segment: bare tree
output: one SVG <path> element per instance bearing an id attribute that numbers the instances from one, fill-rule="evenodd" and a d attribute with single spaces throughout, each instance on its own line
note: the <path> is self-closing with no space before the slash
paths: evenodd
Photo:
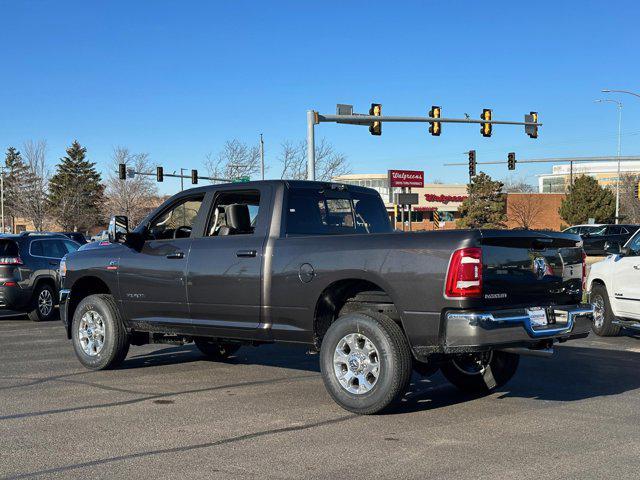
<path id="1" fill-rule="evenodd" d="M 532 193 L 536 191 L 535 187 L 527 182 L 524 177 L 519 177 L 509 176 L 503 180 L 504 188 L 503 186 L 503 191 L 507 193 Z"/>
<path id="2" fill-rule="evenodd" d="M 332 145 L 324 139 L 315 144 L 316 179 L 322 181 L 329 181 L 334 177 L 350 173 L 350 167 L 347 159 L 345 155 L 336 151 Z M 284 141 L 281 146 L 280 161 L 282 165 L 281 179 L 307 179 L 307 142 L 305 141 L 295 144 L 289 141 Z"/>
<path id="3" fill-rule="evenodd" d="M 138 224 L 150 211 L 156 207 L 160 201 L 156 184 L 153 177 L 138 175 L 130 179 L 120 180 L 117 173 L 119 164 L 123 163 L 136 171 L 142 172 L 151 170 L 152 166 L 147 153 L 131 153 L 127 147 L 117 146 L 113 150 L 111 165 L 107 179 L 105 192 L 106 204 L 105 208 L 107 216 L 114 214 L 123 214 L 128 216 L 132 226 Z"/>
<path id="4" fill-rule="evenodd" d="M 22 190 L 15 200 L 17 213 L 32 222 L 36 231 L 41 231 L 44 229 L 47 211 L 47 194 L 49 174 L 46 163 L 46 155 L 47 145 L 45 140 L 35 141 L 30 140 L 25 143 L 23 147 L 23 155 L 27 169 L 22 187 Z"/>
<path id="5" fill-rule="evenodd" d="M 526 194 L 524 195 L 509 195 L 507 202 L 507 218 L 515 222 L 519 228 L 530 229 L 534 226 L 534 223 L 543 210 L 541 202 L 532 195 Z"/>
<path id="6" fill-rule="evenodd" d="M 251 177 L 260 172 L 260 150 L 259 146 L 251 146 L 244 143 L 237 139 L 233 139 L 225 142 L 221 151 L 215 156 L 211 153 L 207 154 L 205 158 L 205 166 L 208 170 L 209 176 L 216 178 L 232 179 L 240 177 Z"/>
<path id="7" fill-rule="evenodd" d="M 640 180 L 640 176 L 627 174 L 621 176 L 620 183 L 620 214 L 624 221 L 625 222 L 637 224 L 640 223 L 640 201 L 637 196 L 637 190 Z"/>

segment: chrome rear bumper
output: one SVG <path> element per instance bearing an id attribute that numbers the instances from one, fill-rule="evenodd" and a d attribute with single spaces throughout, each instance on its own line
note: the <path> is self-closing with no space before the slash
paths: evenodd
<path id="1" fill-rule="evenodd" d="M 445 314 L 445 348 L 475 347 L 520 344 L 525 345 L 539 342 L 546 339 L 557 340 L 587 335 L 590 329 L 593 317 L 593 307 L 589 304 L 568 306 L 555 306 L 547 308 L 553 318 L 551 323 L 543 327 L 534 326 L 528 314 L 523 310 L 485 312 L 451 311 Z"/>

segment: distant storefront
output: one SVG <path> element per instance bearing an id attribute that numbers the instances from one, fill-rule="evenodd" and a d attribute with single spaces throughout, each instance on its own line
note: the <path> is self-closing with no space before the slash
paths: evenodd
<path id="1" fill-rule="evenodd" d="M 467 195 L 466 184 L 425 184 L 423 188 L 411 188 L 411 192 L 418 194 L 419 204 L 411 207 L 411 218 L 412 230 L 429 230 L 434 229 L 434 212 L 438 212 L 440 220 L 440 229 L 448 229 L 455 228 L 455 221 L 459 216 L 458 209 Z M 399 188 L 389 188 L 388 174 L 351 174 L 334 177 L 333 181 L 372 188 L 379 192 L 384 202 L 391 220 L 395 220 L 396 228 L 402 229 L 402 212 L 393 205 L 393 194 L 401 192 Z M 405 210 L 405 229 L 409 227 L 409 213 Z"/>

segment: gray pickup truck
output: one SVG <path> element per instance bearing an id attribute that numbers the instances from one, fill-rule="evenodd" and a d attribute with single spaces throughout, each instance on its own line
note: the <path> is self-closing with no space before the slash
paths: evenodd
<path id="1" fill-rule="evenodd" d="M 413 369 L 425 375 L 440 369 L 448 380 L 464 391 L 487 392 L 506 383 L 515 374 L 520 354 L 548 354 L 555 343 L 588 335 L 592 320 L 593 307 L 581 303 L 584 279 L 584 256 L 579 236 L 553 232 L 490 230 L 456 230 L 406 233 L 394 232 L 382 200 L 375 190 L 340 184 L 297 181 L 266 181 L 199 187 L 179 193 L 162 204 L 131 232 L 126 217 L 112 217 L 109 245 L 68 254 L 61 262 L 62 288 L 60 294 L 61 316 L 80 363 L 91 369 L 114 368 L 124 360 L 130 346 L 156 342 L 193 342 L 206 357 L 222 360 L 234 354 L 241 345 L 286 342 L 307 344 L 320 352 L 319 360 L 325 386 L 338 405 L 363 415 L 380 411 L 405 394 Z"/>

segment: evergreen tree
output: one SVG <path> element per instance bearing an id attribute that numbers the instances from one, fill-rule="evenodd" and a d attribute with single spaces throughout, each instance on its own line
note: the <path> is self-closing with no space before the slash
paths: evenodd
<path id="1" fill-rule="evenodd" d="M 22 216 L 23 212 L 20 211 L 20 195 L 24 195 L 24 188 L 28 175 L 28 168 L 24 161 L 20 152 L 14 147 L 9 147 L 6 152 L 5 163 L 4 186 L 4 199 L 5 205 L 4 207 L 5 217 L 14 217 Z"/>
<path id="2" fill-rule="evenodd" d="M 596 223 L 609 223 L 615 218 L 615 196 L 612 191 L 599 185 L 596 179 L 590 176 L 582 175 L 575 180 L 572 186 L 569 187 L 569 193 L 563 200 L 559 209 L 559 213 L 563 221 L 570 225 L 582 224 L 587 223 L 589 218 L 594 218 Z"/>
<path id="3" fill-rule="evenodd" d="M 95 167 L 95 163 L 86 159 L 86 148 L 81 146 L 76 139 L 66 151 L 67 155 L 61 158 L 55 172 L 49 183 L 49 194 L 48 201 L 51 212 L 60 226 L 65 230 L 85 230 L 99 222 L 101 218 L 100 209 L 102 203 L 104 187 L 101 183 L 101 177 Z"/>
<path id="4" fill-rule="evenodd" d="M 505 226 L 506 216 L 506 197 L 502 192 L 503 186 L 502 182 L 492 180 L 490 176 L 482 172 L 473 178 L 467 186 L 468 197 L 463 202 L 459 209 L 461 217 L 457 222 L 458 228 L 501 228 Z"/>

